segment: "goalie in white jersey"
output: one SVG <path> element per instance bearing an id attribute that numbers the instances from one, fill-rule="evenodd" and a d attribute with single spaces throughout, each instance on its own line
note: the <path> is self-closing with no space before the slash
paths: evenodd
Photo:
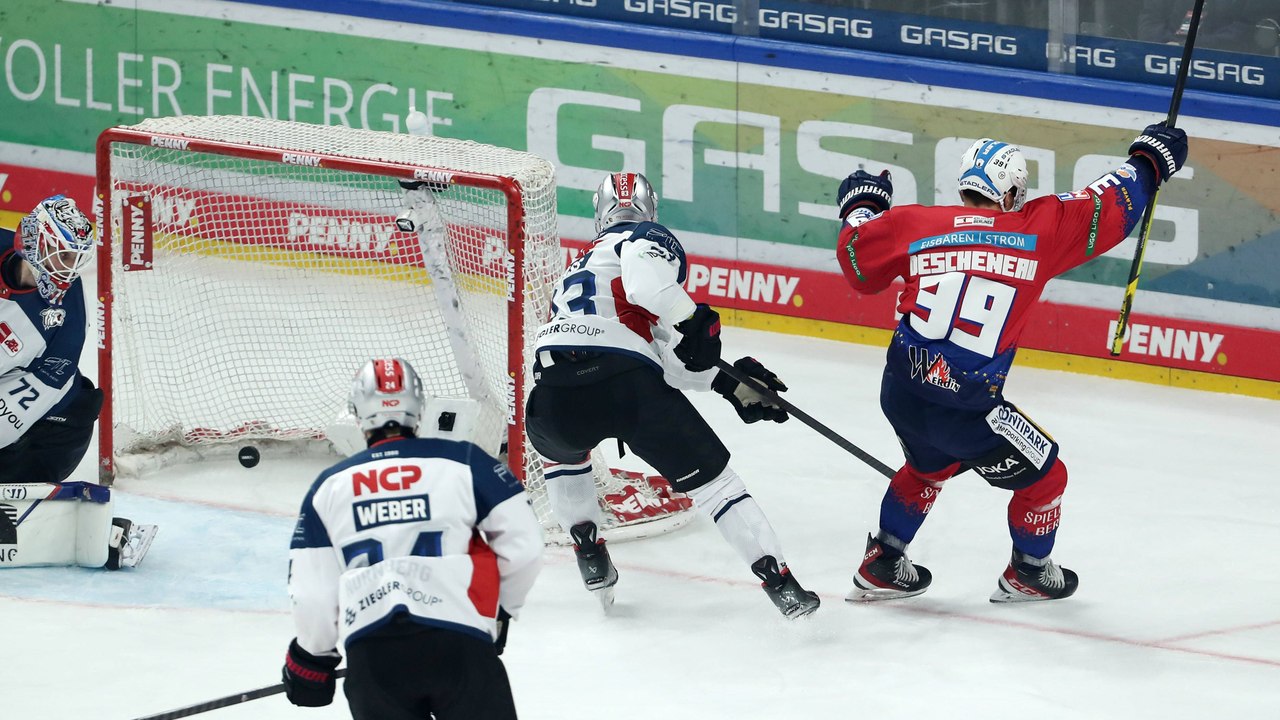
<path id="1" fill-rule="evenodd" d="M 500 659 L 510 618 L 518 615 L 541 567 L 543 536 L 522 486 L 505 465 L 469 442 L 416 436 L 425 404 L 421 381 L 409 364 L 399 358 L 369 361 L 355 377 L 350 405 L 369 447 L 321 473 L 304 500 L 291 545 L 289 587 L 297 636 L 288 649 L 283 674 L 288 699 L 298 706 L 324 706 L 333 701 L 336 668 L 344 648 L 348 666 L 345 690 L 354 720 L 413 720 L 514 719 L 516 715 L 508 678 Z"/>
<path id="2" fill-rule="evenodd" d="M 567 268 L 556 287 L 552 302 L 552 319 L 537 332 L 534 388 L 527 403 L 526 424 L 532 444 L 546 462 L 547 491 L 554 516 L 573 540 L 584 585 L 609 605 L 618 574 L 597 531 L 601 520 L 589 452 L 605 439 L 617 438 L 670 481 L 674 488 L 689 495 L 761 581 L 765 591 L 786 618 L 804 616 L 819 608 L 819 597 L 803 589 L 787 568 L 777 536 L 736 472 L 728 466 L 729 451 L 680 390 L 716 390 L 733 405 L 744 422 L 787 420 L 786 412 L 755 391 L 714 368 L 720 357 L 719 318 L 708 305 L 696 305 L 683 288 L 688 266 L 682 245 L 667 228 L 656 223 L 657 197 L 646 178 L 637 172 L 606 175 L 595 197 L 597 239 L 590 249 Z M 734 367 L 779 392 L 787 387 L 753 358 L 741 358 Z"/>

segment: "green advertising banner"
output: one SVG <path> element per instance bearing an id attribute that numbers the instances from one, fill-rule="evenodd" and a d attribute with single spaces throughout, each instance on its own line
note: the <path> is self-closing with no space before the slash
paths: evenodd
<path id="1" fill-rule="evenodd" d="M 427 112 L 433 133 L 535 152 L 557 164 L 562 233 L 580 239 L 590 236 L 590 197 L 603 172 L 625 168 L 648 174 L 662 194 L 661 218 L 702 255 L 834 272 L 835 192 L 841 178 L 860 167 L 892 170 L 898 204 L 954 202 L 954 168 L 973 138 L 992 136 L 1022 145 L 1032 166 L 1031 196 L 1079 189 L 1120 162 L 1136 132 L 1157 118 L 1144 113 L 933 86 L 499 35 L 226 3 L 140 0 L 133 6 L 42 0 L 7 0 L 0 9 L 0 162 L 23 166 L 25 149 L 89 153 L 103 127 L 174 114 L 251 115 L 399 132 L 410 107 Z M 1168 294 L 1147 309 L 1280 329 L 1280 282 L 1257 269 L 1280 261 L 1280 129 L 1188 117 L 1182 123 L 1193 137 L 1190 165 L 1161 192 L 1142 287 Z M 1114 304 L 1133 253 L 1131 242 L 1071 275 L 1056 299 L 1088 305 Z"/>

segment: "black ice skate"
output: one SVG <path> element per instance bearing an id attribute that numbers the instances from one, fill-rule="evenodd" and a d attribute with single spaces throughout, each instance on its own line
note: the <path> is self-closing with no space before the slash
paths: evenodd
<path id="1" fill-rule="evenodd" d="M 1078 577 L 1075 572 L 1058 566 L 1048 558 L 1039 559 L 1014 550 L 1009 564 L 998 582 L 997 591 L 989 598 L 992 603 L 1024 602 L 1061 599 L 1070 597 L 1078 588 Z"/>
<path id="2" fill-rule="evenodd" d="M 607 612 L 614 602 L 614 587 L 618 579 L 618 574 L 611 560 L 604 539 L 597 539 L 597 529 L 594 523 L 587 521 L 574 525 L 569 532 L 573 543 L 579 569 L 585 588 L 595 594 L 603 609 Z"/>
<path id="3" fill-rule="evenodd" d="M 860 602 L 912 597 L 923 593 L 930 586 L 932 578 L 930 571 L 925 567 L 911 563 L 904 553 L 905 548 L 895 547 L 896 541 L 889 541 L 868 535 L 866 551 L 861 565 L 853 577 L 855 588 L 847 595 L 846 600 L 852 602 Z"/>
<path id="4" fill-rule="evenodd" d="M 817 610 L 820 605 L 820 599 L 816 593 L 804 590 L 785 565 L 780 567 L 774 556 L 766 555 L 751 565 L 754 574 L 762 580 L 762 588 L 784 616 L 790 620 L 808 615 Z"/>

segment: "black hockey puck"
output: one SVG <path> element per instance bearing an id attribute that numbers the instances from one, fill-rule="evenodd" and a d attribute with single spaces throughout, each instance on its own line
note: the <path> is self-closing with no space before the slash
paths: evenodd
<path id="1" fill-rule="evenodd" d="M 257 465 L 260 459 L 260 453 L 254 446 L 245 446 L 240 449 L 238 455 L 238 459 L 241 465 L 247 468 L 251 468 Z"/>

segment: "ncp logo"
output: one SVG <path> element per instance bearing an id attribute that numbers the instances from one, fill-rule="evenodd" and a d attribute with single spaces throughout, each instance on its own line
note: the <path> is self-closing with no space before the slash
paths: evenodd
<path id="1" fill-rule="evenodd" d="M 414 484 L 422 479 L 422 471 L 420 467 L 415 465 L 403 465 L 401 466 L 388 466 L 380 468 L 373 468 L 367 471 L 358 471 L 352 474 L 353 495 L 359 497 L 366 490 L 371 493 L 376 493 L 382 490 L 394 491 L 399 490 L 407 490 Z"/>

